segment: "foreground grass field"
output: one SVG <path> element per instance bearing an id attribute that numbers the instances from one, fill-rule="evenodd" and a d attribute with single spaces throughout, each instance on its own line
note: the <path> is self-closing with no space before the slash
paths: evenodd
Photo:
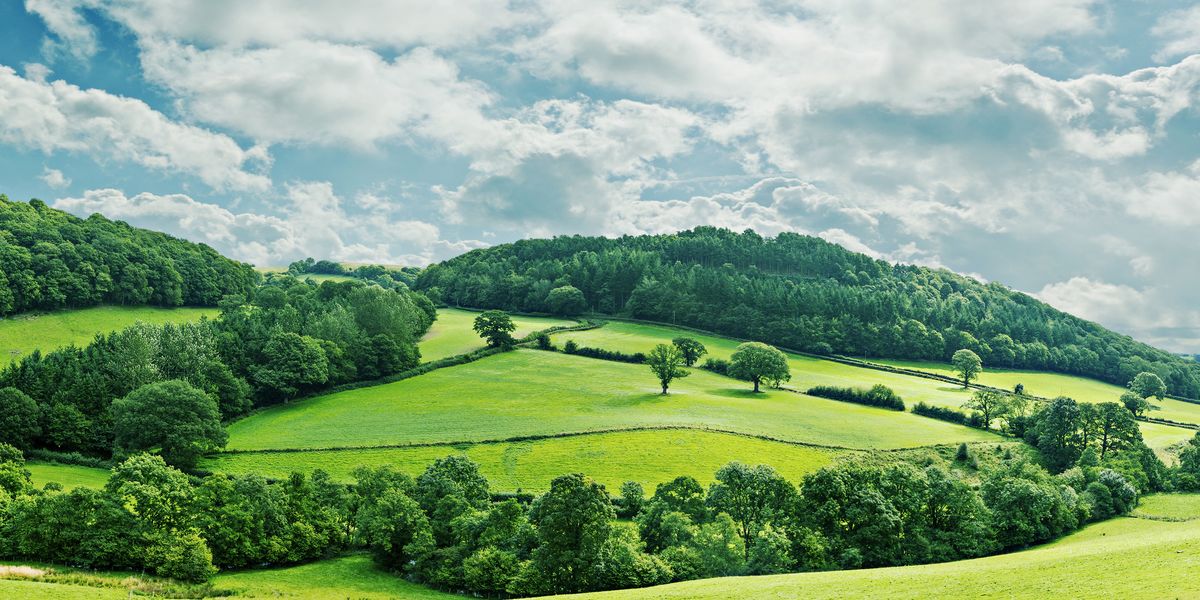
<path id="1" fill-rule="evenodd" d="M 1057 542 L 1026 551 L 959 562 L 906 567 L 769 576 L 701 580 L 638 590 L 630 590 L 575 596 L 571 598 L 657 600 L 737 598 L 876 599 L 972 598 L 1200 598 L 1200 579 L 1186 575 L 1200 568 L 1200 521 L 1165 522 L 1133 518 L 1119 518 L 1090 526 Z"/>
<path id="2" fill-rule="evenodd" d="M 423 361 L 430 361 L 471 351 L 483 347 L 484 343 L 472 327 L 478 312 L 448 308 L 438 309 L 438 318 L 419 344 Z M 519 338 L 535 331 L 555 326 L 575 325 L 574 321 L 550 318 L 513 316 L 512 319 L 517 328 L 513 335 Z"/>
<path id="3" fill-rule="evenodd" d="M 31 461 L 26 463 L 26 469 L 30 471 L 33 484 L 40 489 L 47 483 L 54 482 L 61 484 L 65 491 L 78 487 L 85 487 L 97 489 L 102 488 L 106 483 L 110 473 L 107 469 Z"/>
<path id="4" fill-rule="evenodd" d="M 203 462 L 202 468 L 216 472 L 257 473 L 265 476 L 282 478 L 294 471 L 307 472 L 320 468 L 341 480 L 350 480 L 353 469 L 361 465 L 390 465 L 415 477 L 435 460 L 450 454 L 464 454 L 476 462 L 495 490 L 543 492 L 553 478 L 565 473 L 585 472 L 615 493 L 623 481 L 637 481 L 648 490 L 679 475 L 691 475 L 704 484 L 711 482 L 714 472 L 728 462 L 736 460 L 749 464 L 769 464 L 791 481 L 798 481 L 806 474 L 827 465 L 848 452 L 801 446 L 734 435 L 699 431 L 670 430 L 607 433 L 509 443 L 482 444 L 456 448 L 444 446 L 405 448 L 301 452 L 222 454 Z"/>
<path id="5" fill-rule="evenodd" d="M 36 350 L 45 352 L 72 344 L 82 346 L 92 341 L 97 333 L 107 333 L 123 329 L 140 321 L 154 324 L 192 322 L 206 316 L 211 318 L 219 314 L 216 308 L 176 308 L 103 306 L 99 307 L 43 313 L 25 313 L 0 320 L 0 368 Z"/>
<path id="6" fill-rule="evenodd" d="M 904 413 L 822 399 L 776 390 L 754 395 L 745 383 L 698 370 L 672 386 L 671 396 L 659 396 L 657 383 L 645 367 L 533 350 L 517 350 L 390 384 L 326 395 L 268 409 L 230 425 L 229 449 L 332 448 L 415 443 L 500 440 L 516 436 L 547 435 L 603 429 L 671 425 L 713 428 L 812 444 L 862 448 L 895 448 L 999 439 L 993 434 Z"/>

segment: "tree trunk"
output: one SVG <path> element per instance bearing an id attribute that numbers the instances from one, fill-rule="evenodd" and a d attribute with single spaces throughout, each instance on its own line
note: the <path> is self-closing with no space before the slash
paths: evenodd
<path id="1" fill-rule="evenodd" d="M 668 391 L 668 385 L 664 383 L 663 385 L 662 383 L 662 395 L 667 395 Z"/>
<path id="2" fill-rule="evenodd" d="M 759 378 L 753 378 L 754 388 L 753 392 L 757 393 L 760 391 L 759 386 L 760 382 Z"/>

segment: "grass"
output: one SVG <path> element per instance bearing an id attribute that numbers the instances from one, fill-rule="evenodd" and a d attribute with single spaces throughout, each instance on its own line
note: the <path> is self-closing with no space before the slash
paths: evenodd
<path id="1" fill-rule="evenodd" d="M 818 385 L 866 387 L 879 383 L 889 386 L 910 405 L 920 401 L 959 407 L 970 395 L 959 387 L 947 383 L 871 369 L 795 354 L 787 354 L 792 377 L 786 386 L 803 391 Z M 741 342 L 734 340 L 670 327 L 618 321 L 612 321 L 597 329 L 555 334 L 552 339 L 560 346 L 568 340 L 573 340 L 580 345 L 629 352 L 648 352 L 655 344 L 669 343 L 673 338 L 683 336 L 694 338 L 705 345 L 709 353 L 699 361 L 711 358 L 727 359 Z"/>
<path id="2" fill-rule="evenodd" d="M 438 317 L 429 331 L 420 342 L 421 357 L 427 362 L 450 356 L 465 353 L 483 347 L 484 343 L 472 327 L 478 312 L 448 308 L 438 309 Z M 564 326 L 575 325 L 574 321 L 550 318 L 513 316 L 513 321 L 517 328 L 513 335 L 519 338 L 535 331 L 555 326 Z"/>
<path id="3" fill-rule="evenodd" d="M 1186 575 L 1200 569 L 1200 521 L 1173 523 L 1131 518 L 1118 518 L 1088 527 L 1054 543 L 1021 552 L 970 560 L 920 566 L 768 576 L 701 580 L 643 589 L 583 595 L 577 598 L 597 600 L 613 598 L 644 600 L 742 598 L 771 599 L 795 598 L 818 599 L 847 598 L 865 599 L 988 598 L 1191 598 L 1200 596 L 1200 579 Z"/>
<path id="4" fill-rule="evenodd" d="M 1122 387 L 1085 377 L 1058 373 L 990 368 L 985 367 L 976 383 L 1009 390 L 1019 383 L 1024 385 L 1027 393 L 1048 398 L 1067 396 L 1081 402 L 1117 402 L 1126 389 Z M 1148 412 L 1147 416 L 1200 425 L 1200 404 L 1168 399 L 1160 400 L 1151 399 L 1154 409 Z M 873 362 L 956 377 L 952 367 L 948 364 L 935 362 L 867 359 Z"/>
<path id="5" fill-rule="evenodd" d="M 713 432 L 669 430 L 606 433 L 511 443 L 480 444 L 456 448 L 444 446 L 406 448 L 274 453 L 223 454 L 205 461 L 202 467 L 208 470 L 235 473 L 257 473 L 265 476 L 282 478 L 294 471 L 307 472 L 318 468 L 323 469 L 339 480 L 350 480 L 352 470 L 359 465 L 391 465 L 415 477 L 434 460 L 450 454 L 464 454 L 475 461 L 496 491 L 545 491 L 554 477 L 571 472 L 585 472 L 615 493 L 623 481 L 636 481 L 648 490 L 679 475 L 691 475 L 704 484 L 711 482 L 715 471 L 728 462 L 736 460 L 749 464 L 768 464 L 792 481 L 831 463 L 846 452 L 788 444 Z"/>
<path id="6" fill-rule="evenodd" d="M 108 470 L 74 465 L 28 461 L 25 468 L 30 471 L 34 485 L 40 489 L 47 483 L 56 482 L 62 485 L 63 489 L 68 490 L 78 487 L 86 487 L 96 489 L 102 488 L 106 483 L 110 473 Z"/>
<path id="7" fill-rule="evenodd" d="M 445 600 L 464 597 L 440 592 L 407 581 L 399 577 L 376 568 L 368 556 L 362 553 L 345 556 L 286 568 L 250 570 L 219 574 L 211 581 L 218 589 L 235 591 L 238 597 L 263 598 L 293 597 L 313 600 L 374 599 Z"/>
<path id="8" fill-rule="evenodd" d="M 459 441 L 499 440 L 516 436 L 545 435 L 603 429 L 669 425 L 707 427 L 813 444 L 863 448 L 892 448 L 998 439 L 992 434 L 918 416 L 773 390 L 754 395 L 747 384 L 698 370 L 673 385 L 671 396 L 659 396 L 657 382 L 645 367 L 533 350 L 516 350 L 464 365 L 440 369 L 403 381 L 317 397 L 265 410 L 229 426 L 229 449 L 321 448 Z"/>
<path id="9" fill-rule="evenodd" d="M 82 346 L 91 342 L 97 334 L 121 330 L 140 321 L 154 324 L 190 322 L 196 321 L 205 316 L 212 318 L 218 314 L 217 309 L 184 307 L 180 308 L 104 306 L 98 307 L 61 311 L 24 313 L 11 317 L 0 319 L 0 368 L 36 350 L 45 352 L 70 345 Z"/>
<path id="10" fill-rule="evenodd" d="M 1170 493 L 1146 496 L 1140 499 L 1139 505 L 1132 515 L 1142 518 L 1178 521 L 1200 519 L 1200 494 L 1181 494 Z"/>
<path id="11" fill-rule="evenodd" d="M 122 600 L 131 596 L 127 590 L 114 587 L 98 587 L 13 579 L 0 579 L 0 597 L 28 600 Z"/>

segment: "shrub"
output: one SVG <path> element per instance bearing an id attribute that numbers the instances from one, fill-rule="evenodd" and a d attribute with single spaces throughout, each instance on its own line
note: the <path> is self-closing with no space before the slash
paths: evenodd
<path id="1" fill-rule="evenodd" d="M 905 409 L 903 401 L 893 390 L 883 385 L 876 385 L 868 390 L 848 387 L 818 386 L 809 389 L 806 393 L 813 396 L 842 401 L 849 402 L 901 411 Z"/>
<path id="2" fill-rule="evenodd" d="M 728 375 L 729 361 L 723 359 L 713 358 L 708 358 L 700 368 L 723 375 Z"/>
<path id="3" fill-rule="evenodd" d="M 167 536 L 148 551 L 148 562 L 156 563 L 156 573 L 161 576 L 173 578 L 183 581 L 197 583 L 205 581 L 218 571 L 212 564 L 212 555 L 203 538 L 195 530 Z"/>
<path id="4" fill-rule="evenodd" d="M 645 501 L 645 494 L 642 485 L 636 482 L 630 481 L 626 481 L 621 485 L 620 490 L 621 491 L 619 516 L 626 518 L 631 518 L 636 516 L 640 511 Z"/>
<path id="5" fill-rule="evenodd" d="M 565 344 L 563 349 L 564 353 L 598 359 L 605 360 L 637 364 L 641 364 L 646 361 L 646 357 L 644 353 L 626 353 L 618 351 L 614 351 L 598 348 L 579 346 L 571 340 Z"/>
<path id="6" fill-rule="evenodd" d="M 927 404 L 923 402 L 918 402 L 913 408 L 913 413 L 923 416 L 977 428 L 982 428 L 983 425 L 981 416 L 977 414 L 968 414 L 958 410 L 937 406 Z"/>

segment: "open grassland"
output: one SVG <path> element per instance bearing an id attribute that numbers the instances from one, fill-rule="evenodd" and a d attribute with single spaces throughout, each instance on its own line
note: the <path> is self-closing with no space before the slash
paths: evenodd
<path id="1" fill-rule="evenodd" d="M 484 342 L 473 329 L 473 324 L 478 312 L 448 308 L 438 309 L 437 319 L 419 344 L 422 359 L 427 362 L 454 355 L 466 353 L 484 346 Z M 512 319 L 517 328 L 513 333 L 514 337 L 520 338 L 533 332 L 555 326 L 564 326 L 575 325 L 574 321 L 551 318 L 513 316 Z"/>
<path id="2" fill-rule="evenodd" d="M 1200 519 L 1200 494 L 1180 494 L 1169 493 L 1146 496 L 1140 499 L 1139 506 L 1133 511 L 1133 516 L 1144 518 L 1180 521 Z"/>
<path id="3" fill-rule="evenodd" d="M 1038 396 L 1050 398 L 1066 396 L 1081 402 L 1117 402 L 1126 389 L 1115 385 L 1084 377 L 1059 373 L 989 368 L 985 366 L 976 383 L 1009 390 L 1022 383 L 1027 393 Z M 1151 399 L 1152 409 L 1147 414 L 1152 417 L 1200 425 L 1200 404 L 1168 399 L 1163 400 Z M 956 377 L 951 365 L 934 362 L 867 359 L 872 362 Z"/>
<path id="4" fill-rule="evenodd" d="M 770 599 L 798 598 L 817 599 L 1031 598 L 1200 598 L 1200 579 L 1188 575 L 1200 567 L 1200 521 L 1178 523 L 1129 518 L 1116 518 L 1084 529 L 1057 542 L 1025 551 L 971 560 L 920 566 L 769 576 L 701 580 L 651 588 L 576 596 L 596 600 L 613 598 L 643 600 L 743 598 Z"/>
<path id="5" fill-rule="evenodd" d="M 801 391 L 820 385 L 847 387 L 869 387 L 876 384 L 888 385 L 910 405 L 919 401 L 959 407 L 970 395 L 957 386 L 943 382 L 866 368 L 795 354 L 787 354 L 792 377 L 786 386 Z M 670 327 L 618 321 L 612 321 L 597 329 L 556 334 L 552 338 L 560 346 L 568 340 L 573 340 L 580 345 L 627 352 L 648 352 L 655 344 L 668 343 L 675 337 L 690 337 L 704 343 L 709 353 L 700 362 L 710 357 L 727 360 L 740 343 L 735 340 Z"/>
<path id="6" fill-rule="evenodd" d="M 127 589 L 120 587 L 97 587 L 25 580 L 19 579 L 0 579 L 0 597 L 16 599 L 31 600 L 121 600 L 131 597 Z"/>
<path id="7" fill-rule="evenodd" d="M 698 370 L 673 385 L 670 396 L 660 396 L 656 381 L 645 366 L 611 362 L 533 350 L 517 350 L 389 384 L 326 395 L 268 409 L 230 425 L 229 449 L 329 448 L 439 442 L 502 440 L 510 437 L 645 426 L 684 426 L 712 428 L 813 444 L 859 448 L 895 448 L 998 439 L 992 434 L 905 413 L 827 400 L 776 390 L 754 394 L 745 383 Z"/>
<path id="8" fill-rule="evenodd" d="M 1169 464 L 1176 462 L 1179 448 L 1183 443 L 1192 438 L 1198 433 L 1196 430 L 1154 423 L 1142 422 L 1138 424 L 1145 443 L 1158 454 L 1160 458 Z"/>
<path id="9" fill-rule="evenodd" d="M 637 481 L 648 490 L 679 475 L 689 475 L 707 485 L 718 468 L 733 460 L 749 464 L 768 464 L 792 481 L 829 464 L 847 452 L 775 442 L 729 434 L 682 430 L 660 430 L 605 433 L 508 443 L 482 444 L 458 447 L 436 446 L 405 448 L 299 452 L 220 454 L 204 463 L 201 467 L 215 472 L 256 473 L 266 476 L 282 478 L 294 471 L 306 472 L 319 468 L 344 481 L 352 479 L 351 472 L 357 466 L 390 465 L 413 476 L 420 474 L 434 460 L 452 454 L 464 454 L 477 463 L 495 491 L 546 491 L 552 478 L 566 473 L 584 472 L 615 492 L 623 481 Z"/>
<path id="10" fill-rule="evenodd" d="M 202 317 L 216 317 L 218 310 L 210 308 L 176 308 L 104 306 L 98 307 L 50 312 L 26 313 L 0 319 L 0 368 L 36 350 L 45 352 L 73 344 L 83 346 L 91 342 L 96 334 L 121 330 L 140 321 L 155 324 L 198 321 Z"/>
<path id="11" fill-rule="evenodd" d="M 78 487 L 85 487 L 97 489 L 102 488 L 106 483 L 110 473 L 108 470 L 82 466 L 30 461 L 25 466 L 31 473 L 33 484 L 40 489 L 47 483 L 54 482 L 59 483 L 65 491 Z"/>
<path id="12" fill-rule="evenodd" d="M 315 600 L 369 599 L 446 600 L 464 597 L 440 592 L 405 580 L 375 567 L 370 558 L 365 553 L 345 556 L 287 568 L 250 570 L 218 574 L 212 582 L 217 589 L 235 592 L 237 597 L 264 598 L 301 598 Z"/>

